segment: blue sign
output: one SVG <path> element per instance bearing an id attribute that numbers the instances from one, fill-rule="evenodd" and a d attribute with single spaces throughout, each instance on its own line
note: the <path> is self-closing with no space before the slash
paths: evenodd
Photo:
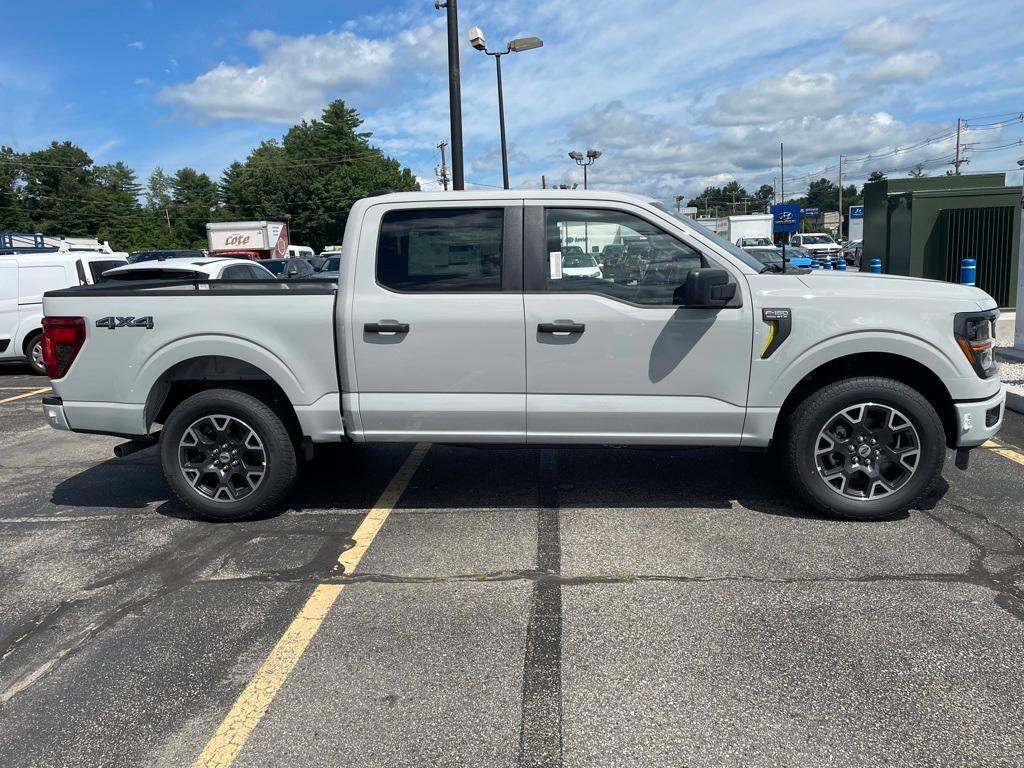
<path id="1" fill-rule="evenodd" d="M 799 204 L 791 204 L 777 204 L 771 206 L 771 212 L 773 216 L 773 231 L 777 233 L 789 233 L 798 231 L 801 214 L 801 210 Z"/>
<path id="2" fill-rule="evenodd" d="M 849 215 L 850 219 L 864 219 L 864 205 L 858 206 L 849 206 Z"/>
<path id="3" fill-rule="evenodd" d="M 821 208 L 816 206 L 812 207 L 804 207 L 800 209 L 801 215 L 805 217 L 812 218 L 821 216 Z"/>

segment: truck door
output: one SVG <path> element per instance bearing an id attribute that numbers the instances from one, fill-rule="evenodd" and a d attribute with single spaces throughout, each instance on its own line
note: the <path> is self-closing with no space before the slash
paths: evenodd
<path id="1" fill-rule="evenodd" d="M 524 227 L 528 442 L 739 445 L 744 421 L 752 343 L 752 317 L 745 279 L 733 271 L 738 290 L 731 306 L 716 308 L 681 306 L 688 270 L 704 267 L 732 268 L 709 257 L 709 248 L 663 225 L 642 207 L 616 203 L 583 205 L 567 201 L 564 205 L 526 206 Z M 617 257 L 606 261 L 601 254 L 606 248 Z"/>
<path id="2" fill-rule="evenodd" d="M 425 208 L 423 203 L 370 206 L 360 231 L 348 338 L 354 354 L 354 381 L 348 385 L 358 393 L 358 423 L 349 427 L 366 440 L 498 442 L 525 442 L 525 364 L 522 280 L 522 201 L 501 200 L 451 203 Z"/>
<path id="3" fill-rule="evenodd" d="M 0 357 L 20 355 L 21 351 L 12 349 L 17 333 L 19 321 L 19 310 L 18 293 L 19 287 L 17 262 L 12 259 L 0 259 Z"/>

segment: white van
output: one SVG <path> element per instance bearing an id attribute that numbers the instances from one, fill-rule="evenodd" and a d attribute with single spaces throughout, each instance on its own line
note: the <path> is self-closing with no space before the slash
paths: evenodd
<path id="1" fill-rule="evenodd" d="M 287 249 L 286 258 L 303 258 L 310 259 L 315 258 L 316 254 L 310 246 L 294 245 L 290 244 Z"/>
<path id="2" fill-rule="evenodd" d="M 72 251 L 58 252 L 0 254 L 0 361 L 25 358 L 35 373 L 44 374 L 41 345 L 42 296 L 47 291 L 100 282 L 103 271 L 127 264 L 127 255 L 115 252 Z"/>

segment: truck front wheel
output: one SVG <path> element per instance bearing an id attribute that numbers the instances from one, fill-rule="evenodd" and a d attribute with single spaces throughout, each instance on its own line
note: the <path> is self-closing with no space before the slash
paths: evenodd
<path id="1" fill-rule="evenodd" d="M 295 481 L 298 469 L 296 448 L 282 419 L 268 404 L 247 393 L 224 389 L 203 391 L 186 399 L 169 416 L 161 433 L 160 454 L 164 477 L 178 498 L 201 516 L 215 520 L 239 520 L 271 510 L 287 495 Z"/>
<path id="2" fill-rule="evenodd" d="M 945 457 L 945 435 L 940 417 L 925 396 L 900 381 L 877 377 L 858 377 L 832 383 L 817 391 L 791 411 L 782 455 L 792 484 L 807 501 L 817 509 L 839 517 L 856 520 L 882 520 L 906 510 L 927 492 L 941 472 Z"/>

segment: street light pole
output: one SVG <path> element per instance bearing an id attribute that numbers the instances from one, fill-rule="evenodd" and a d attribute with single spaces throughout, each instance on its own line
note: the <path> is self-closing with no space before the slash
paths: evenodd
<path id="1" fill-rule="evenodd" d="M 483 32 L 478 26 L 470 27 L 469 34 L 470 42 L 473 48 L 495 58 L 497 84 L 503 185 L 506 190 L 510 188 L 505 122 L 501 65 L 501 57 L 507 54 L 542 47 L 543 41 L 536 37 L 518 38 L 509 42 L 504 51 L 491 51 L 487 49 Z"/>
<path id="2" fill-rule="evenodd" d="M 568 154 L 570 158 L 574 160 L 577 164 L 583 168 L 584 174 L 584 190 L 588 189 L 588 181 L 587 168 L 591 165 L 602 155 L 601 151 L 594 149 L 588 149 L 585 155 L 578 151 L 570 151 Z"/>
<path id="3" fill-rule="evenodd" d="M 435 0 L 435 9 L 446 9 L 449 79 L 452 186 L 454 190 L 464 190 L 463 145 L 463 138 L 461 106 L 461 91 L 458 35 L 457 0 Z"/>
<path id="4" fill-rule="evenodd" d="M 501 68 L 501 58 L 502 54 L 494 54 L 496 65 L 500 135 L 503 182 L 503 188 L 507 190 L 510 188 L 509 181 L 509 174 L 504 110 L 502 77 Z"/>

